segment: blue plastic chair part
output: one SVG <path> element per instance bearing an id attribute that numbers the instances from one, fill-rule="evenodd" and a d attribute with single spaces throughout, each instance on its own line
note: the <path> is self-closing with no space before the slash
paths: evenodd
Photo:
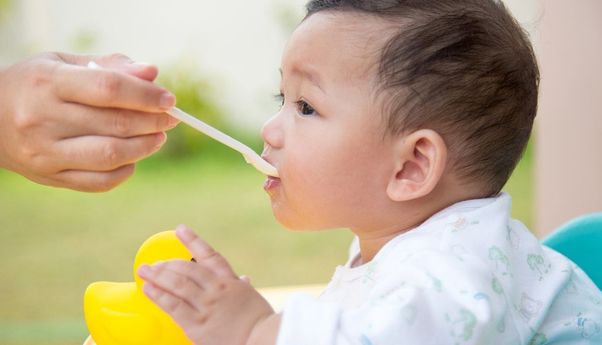
<path id="1" fill-rule="evenodd" d="M 598 288 L 602 290 L 602 212 L 589 214 L 576 218 L 561 226 L 549 236 L 543 240 L 543 244 L 563 254 L 577 264 L 592 280 L 596 284 Z"/>

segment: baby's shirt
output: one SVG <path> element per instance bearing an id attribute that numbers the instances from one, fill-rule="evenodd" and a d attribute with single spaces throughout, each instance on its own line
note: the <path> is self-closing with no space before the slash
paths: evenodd
<path id="1" fill-rule="evenodd" d="M 438 213 L 422 224 L 388 242 L 369 263 L 352 268 L 351 264 L 359 254 L 357 238 L 352 245 L 347 265 L 338 267 L 331 281 L 319 299 L 299 294 L 292 297 L 285 305 L 277 345 L 389 345 L 506 344 L 510 345 L 577 344 L 602 344 L 602 293 L 578 267 L 564 256 L 542 245 L 523 224 L 510 218 L 511 199 L 506 193 L 498 197 L 460 202 Z"/>

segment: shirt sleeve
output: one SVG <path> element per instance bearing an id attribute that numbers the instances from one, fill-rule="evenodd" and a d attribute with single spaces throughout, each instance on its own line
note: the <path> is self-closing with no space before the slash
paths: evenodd
<path id="1" fill-rule="evenodd" d="M 514 337 L 505 317 L 507 305 L 502 294 L 496 292 L 490 271 L 476 263 L 471 265 L 469 273 L 465 269 L 457 269 L 457 263 L 451 263 L 452 258 L 435 254 L 399 267 L 373 289 L 368 300 L 357 308 L 343 309 L 335 304 L 327 303 L 305 295 L 295 295 L 289 300 L 284 309 L 277 345 L 362 345 L 415 344 L 428 345 L 453 344 L 480 345 L 491 344 L 492 339 L 513 339 L 517 345 L 521 341 Z"/>

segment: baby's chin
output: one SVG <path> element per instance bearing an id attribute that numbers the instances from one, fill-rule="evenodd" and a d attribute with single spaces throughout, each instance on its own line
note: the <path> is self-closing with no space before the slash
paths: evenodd
<path id="1" fill-rule="evenodd" d="M 311 222 L 309 218 L 305 219 L 295 219 L 291 217 L 287 217 L 278 213 L 274 211 L 274 215 L 277 221 L 285 228 L 290 231 L 301 232 L 318 231 L 332 229 L 337 228 L 332 226 L 327 226 L 323 224 L 319 224 L 315 222 Z"/>

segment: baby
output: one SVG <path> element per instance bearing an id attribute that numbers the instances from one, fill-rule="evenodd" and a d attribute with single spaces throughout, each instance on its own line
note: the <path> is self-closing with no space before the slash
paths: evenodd
<path id="1" fill-rule="evenodd" d="M 281 313 L 276 313 L 246 280 L 237 278 L 225 259 L 187 228 L 178 228 L 180 238 L 193 254 L 197 262 L 173 261 L 142 267 L 138 273 L 146 282 L 144 292 L 173 318 L 195 344 L 251 345 L 394 344 L 602 344 L 602 294 L 578 267 L 558 253 L 542 246 L 523 224 L 510 218 L 511 199 L 501 190 L 521 156 L 530 135 L 537 107 L 539 72 L 530 42 L 500 1 L 487 0 L 312 0 L 307 4 L 308 14 L 292 35 L 282 57 L 281 110 L 263 127 L 264 158 L 278 168 L 280 178 L 269 177 L 264 187 L 270 197 L 275 217 L 288 229 L 313 230 L 347 227 L 356 235 L 347 264 L 338 267 L 330 283 L 318 300 L 299 294 L 290 299 Z"/>

